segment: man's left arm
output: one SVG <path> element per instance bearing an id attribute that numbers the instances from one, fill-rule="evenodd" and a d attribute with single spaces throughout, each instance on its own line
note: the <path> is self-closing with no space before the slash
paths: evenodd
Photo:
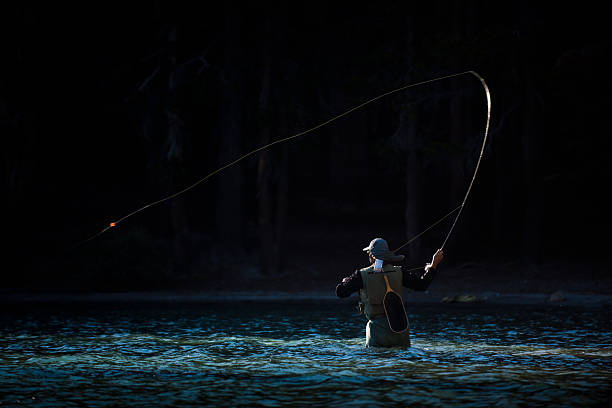
<path id="1" fill-rule="evenodd" d="M 426 291 L 435 277 L 436 273 L 436 268 L 427 265 L 424 270 L 418 271 L 408 271 L 403 273 L 403 286 L 416 291 Z"/>

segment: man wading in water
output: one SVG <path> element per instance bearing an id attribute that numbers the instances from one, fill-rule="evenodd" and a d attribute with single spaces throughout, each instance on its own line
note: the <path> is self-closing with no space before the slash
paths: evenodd
<path id="1" fill-rule="evenodd" d="M 368 320 L 366 328 L 366 347 L 383 347 L 410 346 L 408 323 L 403 303 L 401 300 L 402 286 L 417 291 L 426 291 L 435 276 L 436 267 L 443 258 L 443 252 L 440 248 L 434 255 L 431 263 L 426 265 L 423 271 L 411 271 L 403 272 L 401 266 L 393 265 L 404 260 L 404 255 L 396 255 L 390 250 L 386 241 L 381 238 L 374 238 L 363 251 L 368 253 L 371 266 L 357 270 L 336 286 L 336 295 L 341 298 L 347 297 L 358 290 L 363 306 L 363 312 Z"/>

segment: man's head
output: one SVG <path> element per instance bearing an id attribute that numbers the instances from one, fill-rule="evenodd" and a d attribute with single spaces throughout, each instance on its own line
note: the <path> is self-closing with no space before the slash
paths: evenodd
<path id="1" fill-rule="evenodd" d="M 389 262 L 400 262 L 404 259 L 404 255 L 396 255 L 391 251 L 390 251 L 387 243 L 385 239 L 379 238 L 374 238 L 370 243 L 368 247 L 363 248 L 363 251 L 368 253 L 371 262 L 374 262 L 374 259 L 378 259 Z"/>

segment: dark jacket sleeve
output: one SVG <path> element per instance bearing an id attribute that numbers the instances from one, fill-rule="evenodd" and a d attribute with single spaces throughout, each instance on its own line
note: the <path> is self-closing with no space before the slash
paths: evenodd
<path id="1" fill-rule="evenodd" d="M 363 288 L 363 282 L 360 271 L 356 270 L 355 272 L 342 280 L 342 282 L 337 285 L 335 290 L 337 297 L 344 298 L 349 296 L 353 293 Z"/>
<path id="2" fill-rule="evenodd" d="M 425 291 L 429 286 L 433 280 L 436 274 L 436 268 L 430 268 L 426 274 L 424 269 L 420 270 L 412 271 L 403 271 L 403 286 L 416 291 Z"/>

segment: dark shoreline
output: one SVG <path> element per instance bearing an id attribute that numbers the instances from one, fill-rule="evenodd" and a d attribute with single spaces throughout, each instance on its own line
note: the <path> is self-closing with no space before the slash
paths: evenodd
<path id="1" fill-rule="evenodd" d="M 279 291 L 248 291 L 202 292 L 157 291 L 153 292 L 108 292 L 86 293 L 64 293 L 60 292 L 46 293 L 18 292 L 0 294 L 0 304 L 47 304 L 80 303 L 108 304 L 121 303 L 167 303 L 171 304 L 196 303 L 234 303 L 238 302 L 261 303 L 319 303 L 338 304 L 355 303 L 358 299 L 355 295 L 341 300 L 328 291 L 283 292 Z M 438 292 L 434 294 L 428 293 L 409 293 L 404 296 L 407 305 L 445 305 L 452 307 L 463 305 L 476 305 L 484 307 L 502 305 L 565 306 L 590 307 L 607 307 L 612 305 L 612 295 L 564 292 L 555 297 L 544 293 L 513 293 L 502 294 L 493 292 L 447 293 Z"/>

